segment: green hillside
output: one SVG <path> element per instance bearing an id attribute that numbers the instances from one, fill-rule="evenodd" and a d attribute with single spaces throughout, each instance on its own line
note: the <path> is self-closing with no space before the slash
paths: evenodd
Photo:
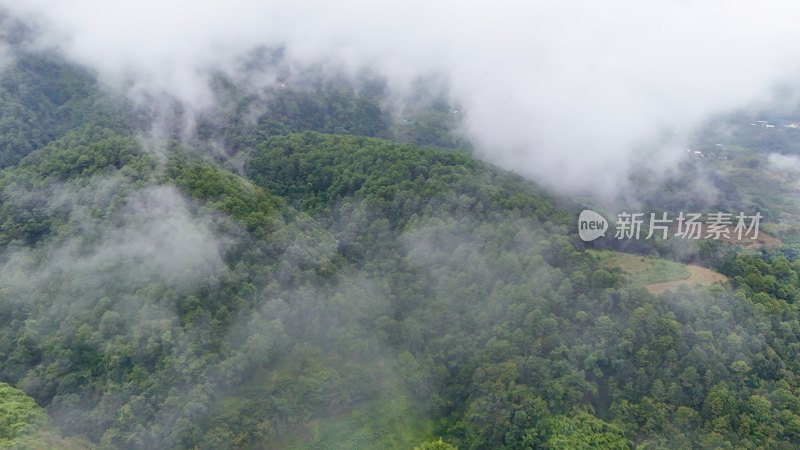
<path id="1" fill-rule="evenodd" d="M 690 277 L 686 266 L 662 259 L 587 250 L 574 231 L 573 205 L 520 176 L 472 158 L 443 121 L 441 104 L 417 111 L 417 128 L 398 128 L 384 114 L 380 95 L 338 87 L 316 91 L 297 86 L 270 100 L 279 105 L 249 123 L 236 120 L 236 106 L 199 121 L 199 136 L 184 141 L 175 135 L 141 138 L 153 118 L 100 90 L 92 76 L 46 55 L 33 54 L 1 78 L 0 125 L 25 131 L 3 135 L 0 150 L 0 366 L 1 389 L 16 400 L 0 404 L 0 442 L 37 438 L 40 447 L 233 449 L 238 448 L 428 448 L 491 449 L 564 448 L 796 448 L 800 442 L 799 263 L 779 253 L 717 253 L 716 267 L 731 283 L 707 287 L 683 286 L 654 295 L 644 286 Z M 236 97 L 236 84 L 221 86 L 218 95 L 231 97 L 228 107 L 257 100 Z M 209 151 L 214 138 L 231 154 Z M 31 80 L 23 96 L 19 76 Z"/>

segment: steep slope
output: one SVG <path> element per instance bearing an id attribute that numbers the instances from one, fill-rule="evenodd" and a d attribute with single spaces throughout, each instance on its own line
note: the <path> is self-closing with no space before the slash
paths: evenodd
<path id="1" fill-rule="evenodd" d="M 65 62 L 54 56 L 19 51 L 15 55 L 16 61 L 11 67 L 3 68 L 0 77 L 0 167 L 11 166 L 33 151 L 64 135 L 75 128 L 96 125 L 120 131 L 127 128 L 119 113 L 123 108 L 122 103 L 112 101 L 100 92 L 96 81 L 86 70 Z"/>
<path id="2" fill-rule="evenodd" d="M 11 152 L 0 182 L 0 379 L 32 396 L 64 434 L 84 436 L 100 448 L 408 448 L 438 437 L 466 449 L 603 446 L 794 448 L 800 441 L 800 359 L 797 355 L 799 262 L 776 256 L 731 256 L 720 268 L 734 287 L 681 288 L 656 296 L 604 266 L 570 232 L 572 218 L 556 200 L 530 181 L 450 150 L 432 149 L 370 137 L 295 131 L 307 126 L 324 131 L 381 134 L 380 119 L 364 130 L 353 127 L 372 105 L 353 91 L 330 95 L 309 90 L 249 126 L 223 120 L 208 124 L 209 140 L 221 136 L 236 158 L 208 151 L 213 144 L 201 135 L 184 142 L 134 137 L 143 130 L 139 117 L 124 109 L 101 112 L 105 123 L 79 117 L 85 101 L 113 102 L 92 87 L 64 104 L 63 128 L 42 138 L 21 135 L 27 146 Z M 310 126 L 292 104 L 310 99 L 309 111 L 331 102 L 351 107 L 320 113 Z M 70 74 L 43 68 L 37 91 L 70 80 Z"/>

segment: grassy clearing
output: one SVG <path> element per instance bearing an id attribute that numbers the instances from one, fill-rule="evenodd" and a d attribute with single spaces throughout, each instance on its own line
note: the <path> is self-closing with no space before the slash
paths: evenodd
<path id="1" fill-rule="evenodd" d="M 663 259 L 612 251 L 606 251 L 588 250 L 591 254 L 599 259 L 602 266 L 611 270 L 618 269 L 623 273 L 630 284 L 647 288 L 652 293 L 661 293 L 667 290 L 681 286 L 710 285 L 716 282 L 723 282 L 727 280 L 725 276 L 714 271 L 703 267 L 683 264 Z"/>
<path id="2" fill-rule="evenodd" d="M 605 251 L 588 250 L 591 254 L 600 259 L 601 265 L 608 269 L 619 269 L 626 277 L 631 284 L 642 285 L 688 279 L 691 274 L 686 265 L 663 259 L 612 251 Z"/>
<path id="3" fill-rule="evenodd" d="M 698 266 L 691 265 L 687 265 L 686 268 L 690 272 L 690 276 L 685 279 L 662 282 L 649 284 L 645 286 L 651 293 L 658 294 L 662 293 L 670 289 L 676 288 L 680 286 L 694 286 L 699 285 L 703 286 L 710 285 L 716 282 L 723 282 L 727 281 L 727 277 L 710 269 Z"/>

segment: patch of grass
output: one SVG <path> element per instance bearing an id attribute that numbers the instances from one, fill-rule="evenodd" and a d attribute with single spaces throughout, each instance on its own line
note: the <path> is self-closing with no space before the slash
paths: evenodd
<path id="1" fill-rule="evenodd" d="M 608 269 L 619 269 L 632 285 L 644 285 L 688 279 L 691 274 L 686 265 L 664 259 L 611 251 L 588 250 L 591 254 L 599 259 L 602 266 Z"/>
<path id="2" fill-rule="evenodd" d="M 608 269 L 621 271 L 631 285 L 646 287 L 651 293 L 659 294 L 667 290 L 681 286 L 710 285 L 719 281 L 723 282 L 727 280 L 725 276 L 710 269 L 698 266 L 683 264 L 663 259 L 613 251 L 587 250 L 590 254 L 599 259 L 602 266 Z"/>
<path id="3" fill-rule="evenodd" d="M 648 284 L 646 287 L 651 293 L 658 294 L 680 286 L 685 286 L 689 287 L 697 285 L 707 286 L 717 282 L 722 282 L 727 281 L 727 277 L 710 269 L 698 266 L 691 265 L 687 267 L 691 275 L 686 279 Z"/>

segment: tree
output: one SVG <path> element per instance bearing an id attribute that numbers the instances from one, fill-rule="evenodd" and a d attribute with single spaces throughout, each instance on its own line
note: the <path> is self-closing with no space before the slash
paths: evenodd
<path id="1" fill-rule="evenodd" d="M 414 450 L 457 450 L 457 447 L 443 441 L 441 437 L 436 441 L 429 441 L 424 443 L 419 446 L 414 448 Z"/>
<path id="2" fill-rule="evenodd" d="M 633 448 L 632 443 L 624 437 L 620 428 L 615 425 L 607 423 L 587 413 L 582 412 L 572 416 L 557 416 L 549 420 L 548 437 L 543 447 L 549 449 L 577 450 L 590 449 L 626 450 Z"/>
<path id="3" fill-rule="evenodd" d="M 25 435 L 33 432 L 45 424 L 46 420 L 46 415 L 36 404 L 33 398 L 29 397 L 19 390 L 5 383 L 0 383 L 0 448 L 6 448 L 11 447 L 17 439 Z"/>

